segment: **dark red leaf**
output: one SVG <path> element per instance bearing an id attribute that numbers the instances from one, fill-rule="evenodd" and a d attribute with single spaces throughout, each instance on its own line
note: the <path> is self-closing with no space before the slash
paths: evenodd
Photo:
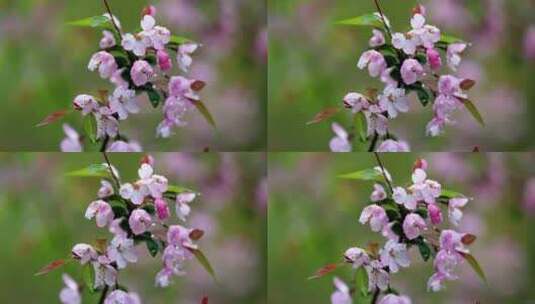
<path id="1" fill-rule="evenodd" d="M 209 302 L 208 301 L 208 297 L 206 296 L 204 296 L 201 301 L 201 304 L 208 304 Z"/>
<path id="2" fill-rule="evenodd" d="M 316 273 L 308 278 L 309 280 L 314 279 L 320 278 L 324 276 L 337 269 L 339 265 L 340 264 L 327 264 L 315 272 Z"/>
<path id="3" fill-rule="evenodd" d="M 38 124 L 37 123 L 36 127 L 42 127 L 50 124 L 53 123 L 62 118 L 70 112 L 69 108 L 64 110 L 62 110 L 54 112 L 49 115 Z"/>
<path id="4" fill-rule="evenodd" d="M 50 263 L 41 269 L 39 272 L 35 273 L 35 276 L 38 276 L 46 274 L 49 272 L 54 270 L 64 265 L 65 264 L 65 260 L 63 259 L 59 259 Z"/>
<path id="5" fill-rule="evenodd" d="M 311 121 L 307 122 L 307 125 L 314 124 L 321 122 L 331 117 L 336 114 L 339 110 L 339 108 L 337 107 L 330 107 L 332 108 L 327 108 L 316 114 L 314 118 Z"/>
<path id="6" fill-rule="evenodd" d="M 196 80 L 191 84 L 191 89 L 195 91 L 199 91 L 203 89 L 206 85 L 206 83 L 204 81 Z"/>
<path id="7" fill-rule="evenodd" d="M 471 245 L 472 244 L 476 241 L 477 237 L 475 235 L 469 234 L 465 234 L 462 238 L 461 240 L 463 244 L 467 245 Z"/>
<path id="8" fill-rule="evenodd" d="M 461 83 L 460 85 L 461 89 L 466 90 L 470 90 L 476 83 L 476 81 L 469 79 L 464 79 Z"/>
<path id="9" fill-rule="evenodd" d="M 193 240 L 198 240 L 202 238 L 204 234 L 204 231 L 199 229 L 194 229 L 194 230 L 190 232 L 189 237 Z"/>

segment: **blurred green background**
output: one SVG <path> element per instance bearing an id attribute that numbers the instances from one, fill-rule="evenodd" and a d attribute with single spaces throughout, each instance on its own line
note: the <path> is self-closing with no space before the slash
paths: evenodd
<path id="1" fill-rule="evenodd" d="M 407 154 L 382 154 L 384 165 L 392 175 L 394 186 L 409 183 L 414 161 L 423 156 L 429 163 L 428 177 L 439 182 L 448 189 L 460 192 L 474 199 L 464 209 L 464 217 L 458 230 L 477 235 L 478 239 L 470 249 L 482 266 L 488 278 L 488 286 L 484 285 L 466 263 L 456 268 L 461 280 L 446 283 L 446 290 L 438 293 L 426 293 L 426 284 L 433 271 L 431 263 L 423 263 L 416 249 L 410 249 L 412 266 L 393 275 L 393 287 L 412 298 L 413 303 L 478 303 L 532 303 L 535 299 L 533 287 L 535 274 L 535 238 L 532 234 L 535 199 L 534 194 L 535 154 L 473 154 L 459 153 Z M 306 279 L 326 264 L 342 262 L 344 251 L 352 246 L 364 247 L 372 240 L 384 245 L 384 238 L 358 222 L 359 214 L 369 201 L 373 187 L 372 183 L 339 179 L 338 175 L 376 166 L 374 156 L 369 153 L 270 153 L 269 158 L 269 186 L 270 192 L 268 222 L 268 299 L 272 303 L 312 303 L 329 303 L 330 295 L 334 290 L 332 273 L 315 281 Z M 351 276 L 351 267 L 341 267 L 333 273 L 349 284 Z"/>
<path id="2" fill-rule="evenodd" d="M 148 106 L 148 99 L 144 96 L 140 99 L 144 105 L 142 112 L 121 123 L 122 130 L 131 138 L 140 141 L 145 151 L 201 151 L 206 148 L 219 151 L 260 151 L 266 144 L 266 86 L 265 5 L 264 1 L 229 0 L 194 1 L 189 0 L 109 0 L 112 10 L 119 18 L 125 31 L 132 31 L 139 26 L 142 7 L 151 4 L 158 8 L 157 22 L 169 28 L 173 34 L 187 37 L 202 44 L 203 48 L 197 52 L 189 75 L 206 81 L 207 85 L 201 96 L 218 124 L 216 132 L 196 110 L 188 117 L 189 126 L 175 130 L 176 134 L 169 140 L 156 139 L 156 127 L 163 117 L 161 108 L 155 110 Z M 105 13 L 102 1 L 70 0 L 0 0 L 0 98 L 2 105 L 0 116 L 0 129 L 4 130 L 0 136 L 0 149 L 12 151 L 58 151 L 60 142 L 64 135 L 60 122 L 40 129 L 34 126 L 53 111 L 69 108 L 75 96 L 82 93 L 96 94 L 99 89 L 112 89 L 111 85 L 99 78 L 98 73 L 87 71 L 87 65 L 92 54 L 98 50 L 98 44 L 102 36 L 99 31 L 69 27 L 67 22 Z M 65 119 L 80 132 L 83 128 L 81 115 L 74 113 Z"/>
<path id="3" fill-rule="evenodd" d="M 534 24 L 535 1 L 480 0 L 424 0 L 420 1 L 382 0 L 381 4 L 395 31 L 406 31 L 410 26 L 411 9 L 419 2 L 427 6 L 428 23 L 439 26 L 442 31 L 469 41 L 472 45 L 463 57 L 464 62 L 459 71 L 459 75 L 477 80 L 478 84 L 470 93 L 471 98 L 480 110 L 487 123 L 485 128 L 480 127 L 465 109 L 454 115 L 458 121 L 457 126 L 449 126 L 443 136 L 436 138 L 425 137 L 425 126 L 432 116 L 431 108 L 423 109 L 413 96 L 411 100 L 411 111 L 391 121 L 391 130 L 402 139 L 409 141 L 413 151 L 471 151 L 475 145 L 486 151 L 527 151 L 535 145 L 534 135 L 535 121 L 531 118 L 535 113 L 535 89 L 532 78 L 535 65 L 535 56 L 529 57 L 524 54 L 524 40 L 529 26 Z M 350 91 L 362 92 L 369 87 L 382 87 L 379 81 L 356 67 L 359 57 L 368 46 L 372 29 L 335 25 L 336 21 L 354 17 L 376 11 L 373 1 L 335 0 L 268 0 L 269 6 L 268 20 L 270 29 L 268 82 L 269 86 L 268 138 L 270 151 L 329 151 L 328 141 L 333 135 L 330 126 L 333 121 L 341 123 L 348 129 L 351 124 L 349 113 L 343 110 L 332 119 L 312 126 L 305 124 L 326 107 L 341 106 L 343 96 Z"/>
<path id="4" fill-rule="evenodd" d="M 266 208 L 265 158 L 263 154 L 252 153 L 196 154 L 159 153 L 153 155 L 156 161 L 154 173 L 167 175 L 170 184 L 180 185 L 199 191 L 202 195 L 191 205 L 192 211 L 187 225 L 204 230 L 206 234 L 198 243 L 214 267 L 220 284 L 216 284 L 196 260 L 188 261 L 185 268 L 188 274 L 183 277 L 176 277 L 170 287 L 163 289 L 154 287 L 155 274 L 161 269 L 161 257 L 151 258 L 144 246 L 138 246 L 140 260 L 119 273 L 121 284 L 138 293 L 144 303 L 199 303 L 203 296 L 208 296 L 211 303 L 265 303 L 266 227 L 265 218 Z M 66 173 L 103 161 L 102 155 L 94 153 L 74 154 L 46 153 L 12 154 L 2 153 L 0 158 L 0 241 L 3 245 L 0 249 L 0 303 L 59 303 L 58 295 L 63 286 L 61 274 L 66 272 L 76 279 L 81 280 L 81 266 L 74 262 L 43 276 L 35 277 L 34 273 L 53 260 L 68 257 L 74 244 L 83 242 L 91 243 L 97 238 L 111 238 L 107 229 L 98 229 L 93 221 L 86 220 L 83 216 L 89 203 L 95 199 L 100 184 L 98 179 L 65 177 Z M 112 154 L 109 159 L 120 172 L 123 182 L 136 179 L 141 154 Z M 84 303 L 97 303 L 96 297 L 90 298 L 85 294 Z"/>

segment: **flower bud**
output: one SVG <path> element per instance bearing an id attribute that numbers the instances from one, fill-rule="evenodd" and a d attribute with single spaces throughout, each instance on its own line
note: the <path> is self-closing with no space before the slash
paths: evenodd
<path id="1" fill-rule="evenodd" d="M 159 66 L 162 71 L 167 71 L 171 69 L 172 67 L 172 61 L 168 54 L 165 50 L 158 50 L 157 55 L 157 59 Z"/>
<path id="2" fill-rule="evenodd" d="M 144 7 L 142 11 L 142 16 L 149 15 L 153 17 L 156 15 L 157 11 L 155 7 L 156 6 L 150 5 L 145 7 Z"/>
<path id="3" fill-rule="evenodd" d="M 429 216 L 433 225 L 439 225 L 442 221 L 442 213 L 440 208 L 435 204 L 429 204 L 428 206 L 428 210 Z"/>
<path id="4" fill-rule="evenodd" d="M 160 220 L 164 220 L 168 218 L 170 214 L 170 212 L 167 203 L 164 199 L 160 198 L 157 198 L 155 201 L 155 206 L 157 215 Z"/>

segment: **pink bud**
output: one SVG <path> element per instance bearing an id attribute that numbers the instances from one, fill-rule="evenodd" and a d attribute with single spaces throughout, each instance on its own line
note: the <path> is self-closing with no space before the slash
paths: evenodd
<path id="1" fill-rule="evenodd" d="M 149 6 L 143 8 L 142 12 L 142 16 L 149 15 L 153 17 L 155 17 L 157 11 L 155 7 L 153 5 L 149 5 Z"/>
<path id="2" fill-rule="evenodd" d="M 169 209 L 167 203 L 164 199 L 160 198 L 157 198 L 155 201 L 155 206 L 158 217 L 160 220 L 164 220 L 168 218 L 170 214 Z"/>
<path id="3" fill-rule="evenodd" d="M 166 71 L 171 69 L 172 67 L 172 61 L 169 56 L 167 52 L 164 50 L 159 50 L 157 53 L 157 58 L 159 66 L 162 71 Z"/>
<path id="4" fill-rule="evenodd" d="M 417 159 L 414 164 L 413 169 L 413 170 L 418 169 L 427 170 L 428 166 L 428 164 L 426 160 L 424 159 Z"/>
<path id="5" fill-rule="evenodd" d="M 436 70 L 440 69 L 442 63 L 440 55 L 440 53 L 436 50 L 432 48 L 428 48 L 430 49 L 427 49 L 427 60 L 431 68 L 431 69 Z"/>
<path id="6" fill-rule="evenodd" d="M 427 15 L 426 14 L 426 9 L 423 5 L 419 4 L 417 4 L 412 10 L 413 15 L 415 14 L 419 14 L 423 16 Z"/>
<path id="7" fill-rule="evenodd" d="M 154 167 L 154 162 L 155 164 L 154 157 L 152 155 L 146 154 L 141 158 L 140 165 L 145 164 L 147 164 L 151 166 L 152 167 Z"/>
<path id="8" fill-rule="evenodd" d="M 429 216 L 433 225 L 439 225 L 442 221 L 442 213 L 440 208 L 435 204 L 429 204 L 428 206 L 428 210 Z"/>

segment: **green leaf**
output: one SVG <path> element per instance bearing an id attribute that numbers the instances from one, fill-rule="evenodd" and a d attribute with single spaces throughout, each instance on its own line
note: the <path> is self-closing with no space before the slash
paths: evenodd
<path id="1" fill-rule="evenodd" d="M 127 218 L 128 215 L 128 211 L 126 207 L 119 203 L 111 203 L 112 210 L 114 214 L 114 217 L 115 219 L 123 217 Z"/>
<path id="2" fill-rule="evenodd" d="M 453 191 L 446 189 L 442 188 L 444 189 L 441 189 L 441 193 L 440 196 L 445 197 L 449 199 L 450 198 L 463 197 L 464 195 L 458 192 Z"/>
<path id="3" fill-rule="evenodd" d="M 92 143 L 96 143 L 97 139 L 96 140 L 97 132 L 97 124 L 95 116 L 91 114 L 92 115 L 87 115 L 84 119 L 84 130 L 87 136 L 90 140 Z"/>
<path id="4" fill-rule="evenodd" d="M 101 16 L 95 16 L 78 20 L 69 22 L 66 24 L 73 26 L 83 27 L 100 28 L 110 29 L 114 28 L 108 17 L 100 15 Z"/>
<path id="5" fill-rule="evenodd" d="M 421 256 L 424 261 L 428 261 L 431 256 L 431 251 L 430 247 L 424 242 L 422 240 L 419 244 L 418 242 L 418 248 Z"/>
<path id="6" fill-rule="evenodd" d="M 152 215 L 154 215 L 155 211 L 155 209 L 154 205 L 150 205 L 148 204 L 146 205 L 145 205 L 141 208 L 144 209 L 148 213 Z"/>
<path id="7" fill-rule="evenodd" d="M 360 112 L 356 113 L 354 117 L 354 120 L 356 132 L 361 142 L 366 142 L 367 140 L 367 122 L 364 114 L 361 110 Z"/>
<path id="8" fill-rule="evenodd" d="M 378 170 L 372 169 L 364 169 L 366 170 L 361 170 L 356 172 L 340 175 L 339 174 L 338 178 L 348 179 L 352 179 L 368 181 L 375 181 L 379 182 L 383 180 L 383 176 L 382 175 Z"/>
<path id="9" fill-rule="evenodd" d="M 439 42 L 446 43 L 444 44 L 449 44 L 459 42 L 463 42 L 463 40 L 459 38 L 449 35 L 441 34 L 441 37 Z"/>
<path id="10" fill-rule="evenodd" d="M 67 176 L 76 177 L 98 177 L 102 178 L 107 177 L 109 176 L 109 172 L 107 166 L 103 164 L 93 164 L 85 168 L 70 172 L 66 174 Z"/>
<path id="11" fill-rule="evenodd" d="M 204 269 L 211 275 L 213 279 L 217 282 L 217 278 L 216 277 L 215 272 L 210 263 L 206 257 L 201 250 L 192 248 L 188 248 L 194 255 Z"/>
<path id="12" fill-rule="evenodd" d="M 203 102 L 199 100 L 200 101 L 195 101 L 194 104 L 198 110 L 212 127 L 216 128 L 216 124 L 214 119 L 213 117 Z"/>
<path id="13" fill-rule="evenodd" d="M 87 264 L 83 266 L 82 273 L 83 282 L 90 292 L 93 293 L 95 292 L 94 284 L 95 280 L 95 274 L 94 269 L 91 263 L 87 263 Z"/>
<path id="14" fill-rule="evenodd" d="M 475 258 L 475 257 L 468 253 L 461 253 L 461 254 L 463 257 L 470 265 L 476 273 L 485 284 L 488 284 L 488 282 L 485 274 L 483 270 L 476 259 Z"/>
<path id="15" fill-rule="evenodd" d="M 147 248 L 151 256 L 154 257 L 158 254 L 159 248 L 159 244 L 154 239 L 150 238 L 145 240 Z"/>
<path id="16" fill-rule="evenodd" d="M 480 125 L 484 127 L 485 125 L 485 123 L 479 111 L 472 101 L 467 99 L 463 99 L 463 102 L 465 106 L 474 118 Z"/>
<path id="17" fill-rule="evenodd" d="M 156 108 L 157 108 L 161 100 L 161 96 L 160 95 L 156 90 L 152 89 L 147 89 L 146 92 L 153 107 Z"/>
<path id="18" fill-rule="evenodd" d="M 173 35 L 172 34 L 170 41 L 170 43 L 181 44 L 187 43 L 190 42 L 194 42 L 189 39 L 184 37 Z"/>
<path id="19" fill-rule="evenodd" d="M 372 14 L 366 14 L 358 17 L 342 20 L 335 23 L 341 25 L 362 26 L 370 26 L 379 28 L 383 27 L 383 23 L 381 17 L 376 15 L 377 14 L 370 13 Z"/>
<path id="20" fill-rule="evenodd" d="M 356 270 L 355 277 L 356 291 L 358 292 L 360 296 L 367 297 L 369 294 L 368 288 L 369 286 L 369 281 L 368 274 L 364 267 L 360 267 Z"/>
<path id="21" fill-rule="evenodd" d="M 187 188 L 181 186 L 175 185 L 168 185 L 167 192 L 177 193 L 190 192 L 194 192 Z"/>

